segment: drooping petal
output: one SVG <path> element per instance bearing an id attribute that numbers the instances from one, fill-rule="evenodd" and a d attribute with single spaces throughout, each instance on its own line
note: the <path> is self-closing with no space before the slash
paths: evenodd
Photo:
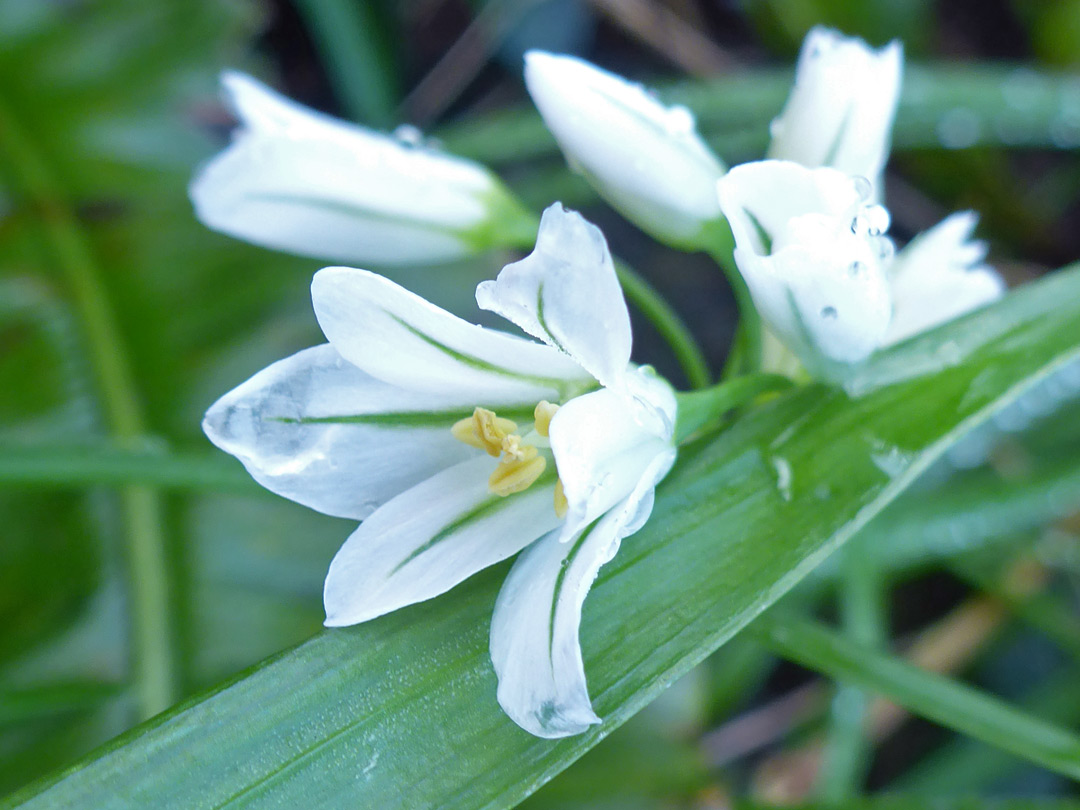
<path id="1" fill-rule="evenodd" d="M 797 65 L 795 84 L 782 113 L 773 123 L 769 157 L 794 161 L 808 167 L 831 166 L 849 174 L 863 176 L 872 181 L 880 199 L 880 177 L 888 157 L 892 125 L 899 98 L 903 58 L 902 46 L 897 40 L 876 51 L 857 38 L 850 38 L 819 26 L 810 31 L 804 42 Z"/>
<path id="2" fill-rule="evenodd" d="M 327 626 L 350 626 L 441 594 L 477 572 L 512 555 L 559 524 L 553 508 L 555 477 L 552 467 L 527 491 L 505 497 L 490 494 L 487 481 L 496 463 L 485 455 L 448 468 L 381 505 L 349 538 L 332 561 L 323 592 Z"/>
<path id="3" fill-rule="evenodd" d="M 892 304 L 885 267 L 893 245 L 882 234 L 889 224 L 886 209 L 862 204 L 867 190 L 858 180 L 831 168 L 809 169 L 787 161 L 766 161 L 735 166 L 718 184 L 720 200 L 736 239 L 735 259 L 758 309 L 770 328 L 811 370 L 818 371 L 822 363 L 852 363 L 860 361 L 880 346 L 888 327 Z"/>
<path id="4" fill-rule="evenodd" d="M 630 358 L 632 339 L 628 312 L 606 242 L 600 230 L 575 212 L 566 210 L 558 202 L 544 211 L 534 251 L 527 257 L 505 267 L 494 281 L 483 282 L 477 287 L 476 298 L 480 307 L 497 313 L 518 325 L 525 332 L 566 353 L 604 385 L 613 385 L 625 373 Z"/>
<path id="5" fill-rule="evenodd" d="M 552 739 L 581 733 L 600 720 L 593 710 L 588 692 L 579 639 L 582 605 L 601 566 L 614 557 L 623 538 L 640 529 L 651 513 L 655 483 L 667 471 L 659 459 L 643 475 L 631 493 L 609 511 L 576 534 L 570 542 L 560 542 L 560 532 L 551 532 L 526 549 L 515 563 L 497 598 L 491 626 L 491 656 L 499 682 L 497 695 L 501 706 L 511 719 L 531 734 Z"/>
<path id="6" fill-rule="evenodd" d="M 675 452 L 672 440 L 676 411 L 674 395 L 669 385 L 646 369 L 637 369 L 627 377 L 635 383 L 626 389 L 604 389 L 572 399 L 555 414 L 550 426 L 550 442 L 569 508 L 561 539 L 566 541 L 630 494 L 639 484 L 646 470 L 659 463 L 663 476 L 674 462 Z"/>
<path id="7" fill-rule="evenodd" d="M 698 136 L 692 114 L 684 106 L 665 107 L 640 86 L 576 58 L 537 51 L 526 53 L 525 80 L 529 93 L 572 168 L 582 173 L 608 202 L 630 220 L 663 241 L 694 246 L 705 224 L 720 217 L 713 185 L 725 168 Z"/>
<path id="8" fill-rule="evenodd" d="M 260 245 L 315 257 L 371 263 L 413 263 L 443 261 L 466 255 L 478 246 L 471 242 L 493 217 L 492 201 L 505 195 L 494 176 L 479 165 L 337 120 L 295 104 L 243 74 L 227 73 L 222 77 L 230 103 L 243 122 L 231 145 L 205 165 L 189 189 L 198 217 L 209 227 Z"/>
<path id="9" fill-rule="evenodd" d="M 282 496 L 329 515 L 365 519 L 377 506 L 444 468 L 475 456 L 476 452 L 452 437 L 450 429 L 457 420 L 470 414 L 475 404 L 468 396 L 446 396 L 404 389 L 379 381 L 349 363 L 328 344 L 307 349 L 267 367 L 218 400 L 207 412 L 202 428 L 215 445 L 238 458 L 259 484 Z M 524 402 L 520 417 L 531 420 L 531 406 Z"/>
<path id="10" fill-rule="evenodd" d="M 403 388 L 460 397 L 490 408 L 529 400 L 560 399 L 566 391 L 592 385 L 591 377 L 566 355 L 545 345 L 470 324 L 376 274 L 349 268 L 336 267 L 320 270 L 313 279 L 312 292 L 315 314 L 330 343 L 350 362 L 380 380 Z"/>
<path id="11" fill-rule="evenodd" d="M 984 262 L 987 247 L 980 241 L 970 239 L 979 218 L 973 211 L 955 213 L 917 237 L 898 253 L 889 273 L 895 309 L 884 344 L 890 345 L 946 322 L 995 300 L 1004 294 L 1006 287 L 1001 277 Z"/>
<path id="12" fill-rule="evenodd" d="M 883 271 L 873 263 L 872 253 L 849 243 L 830 251 L 817 251 L 801 246 L 793 246 L 766 258 L 736 250 L 736 260 L 760 313 L 778 335 L 813 371 L 817 367 L 817 356 L 839 363 L 854 363 L 864 359 L 881 345 L 889 325 L 891 305 L 888 283 Z"/>

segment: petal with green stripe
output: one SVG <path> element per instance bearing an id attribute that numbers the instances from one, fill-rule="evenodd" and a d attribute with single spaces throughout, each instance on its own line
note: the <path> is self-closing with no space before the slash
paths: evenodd
<path id="1" fill-rule="evenodd" d="M 514 554 L 560 523 L 553 506 L 555 479 L 554 465 L 549 463 L 543 475 L 526 491 L 505 497 L 490 494 L 487 481 L 497 462 L 483 455 L 445 469 L 382 505 L 352 534 L 332 561 L 325 585 L 324 598 L 328 626 L 348 626 L 439 595 L 479 571 Z"/>

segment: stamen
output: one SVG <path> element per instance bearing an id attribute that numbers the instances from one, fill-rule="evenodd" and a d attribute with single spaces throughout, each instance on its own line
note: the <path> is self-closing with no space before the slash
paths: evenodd
<path id="1" fill-rule="evenodd" d="M 546 459 L 539 455 L 535 447 L 530 445 L 526 445 L 521 448 L 524 457 L 520 459 L 504 460 L 499 463 L 489 479 L 489 490 L 494 494 L 502 497 L 521 492 L 529 488 L 540 476 L 546 468 Z"/>
<path id="2" fill-rule="evenodd" d="M 534 411 L 534 417 L 535 421 L 534 428 L 539 435 L 546 438 L 549 434 L 550 423 L 553 417 L 560 407 L 545 400 L 538 403 Z"/>
<path id="3" fill-rule="evenodd" d="M 503 450 L 503 441 L 517 430 L 517 425 L 511 420 L 498 417 L 492 410 L 476 407 L 472 416 L 458 421 L 451 428 L 452 435 L 461 442 L 483 450 L 493 457 L 499 457 Z"/>
<path id="4" fill-rule="evenodd" d="M 568 502 L 564 492 L 563 484 L 561 478 L 557 480 L 554 492 L 554 510 L 558 518 L 562 519 L 565 518 L 568 511 Z"/>
<path id="5" fill-rule="evenodd" d="M 536 452 L 536 448 L 531 445 L 523 445 L 521 436 L 516 434 L 512 434 L 503 438 L 502 445 L 502 451 L 506 457 L 505 461 L 517 460 L 518 461 L 533 457 Z"/>

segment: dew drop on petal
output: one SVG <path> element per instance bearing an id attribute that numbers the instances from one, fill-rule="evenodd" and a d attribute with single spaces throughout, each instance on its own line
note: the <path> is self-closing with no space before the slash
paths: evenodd
<path id="1" fill-rule="evenodd" d="M 865 201 L 870 198 L 872 191 L 872 183 L 865 177 L 860 175 L 852 176 L 852 181 L 857 195 L 860 201 Z"/>
<path id="2" fill-rule="evenodd" d="M 695 120 L 693 115 L 689 109 L 684 106 L 678 105 L 669 108 L 665 119 L 665 128 L 668 133 L 672 135 L 687 135 L 693 132 L 695 127 Z"/>
<path id="3" fill-rule="evenodd" d="M 403 145 L 408 147 L 415 148 L 422 146 L 424 142 L 423 134 L 419 128 L 409 124 L 402 124 L 393 130 L 393 136 Z"/>
<path id="4" fill-rule="evenodd" d="M 827 320 L 834 320 L 838 317 L 838 313 L 836 308 L 832 306 L 825 306 L 821 311 L 821 317 Z"/>
<path id="5" fill-rule="evenodd" d="M 874 244 L 876 255 L 881 262 L 887 262 L 892 259 L 895 254 L 895 246 L 891 239 L 878 236 Z"/>

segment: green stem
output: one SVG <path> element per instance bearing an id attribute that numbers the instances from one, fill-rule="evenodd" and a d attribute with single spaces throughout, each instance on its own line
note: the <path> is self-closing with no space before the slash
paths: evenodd
<path id="1" fill-rule="evenodd" d="M 703 248 L 722 269 L 731 287 L 739 309 L 739 321 L 732 350 L 722 375 L 722 379 L 729 379 L 740 374 L 758 372 L 762 367 L 763 347 L 761 321 L 745 281 L 735 262 L 734 253 L 734 237 L 726 220 L 717 220 L 706 227 Z"/>
<path id="2" fill-rule="evenodd" d="M 110 429 L 120 442 L 135 443 L 145 430 L 136 389 L 123 344 L 87 240 L 71 208 L 31 137 L 24 133 L 14 115 L 0 105 L 0 144 L 8 152 L 8 166 L 16 174 L 30 202 L 36 207 L 57 262 L 65 276 L 86 337 L 86 344 Z M 172 704 L 176 695 L 173 660 L 174 641 L 170 618 L 166 558 L 161 505 L 158 495 L 148 488 L 133 486 L 122 489 L 121 499 L 126 525 L 130 593 L 133 605 L 132 655 L 140 716 L 150 717 Z"/>
<path id="3" fill-rule="evenodd" d="M 306 24 L 320 52 L 338 97 L 350 116 L 355 120 L 374 126 L 385 128 L 393 123 L 396 100 L 396 80 L 385 42 L 378 34 L 378 21 L 371 3 L 366 0 L 298 0 L 296 7 Z"/>
<path id="4" fill-rule="evenodd" d="M 858 795 L 870 764 L 871 748 L 865 724 L 871 698 L 863 689 L 847 684 L 839 684 L 832 703 L 824 763 L 818 786 L 818 798 L 827 803 L 841 803 Z M 856 536 L 841 551 L 840 608 L 845 633 L 851 641 L 881 650 L 886 639 L 885 608 L 882 602 L 883 585 L 875 556 L 869 543 Z"/>
<path id="5" fill-rule="evenodd" d="M 883 695 L 916 714 L 1027 759 L 1046 768 L 1074 779 L 1080 779 L 1080 738 L 1074 733 L 1027 714 L 979 690 L 924 670 L 847 638 L 813 621 L 765 614 L 752 625 L 755 634 L 777 654 L 830 677 L 848 682 Z"/>
<path id="6" fill-rule="evenodd" d="M 620 283 L 627 298 L 653 325 L 670 347 L 684 372 L 691 388 L 702 389 L 710 383 L 710 372 L 702 349 L 684 323 L 654 287 L 622 260 L 616 260 L 615 267 Z"/>
<path id="7" fill-rule="evenodd" d="M 267 493 L 235 461 L 220 454 L 211 455 L 142 449 L 114 442 L 86 443 L 50 443 L 43 444 L 0 444 L 0 485 L 49 488 L 79 488 L 98 485 L 128 486 L 134 484 L 185 491 L 251 494 Z"/>
<path id="8" fill-rule="evenodd" d="M 793 385 L 788 378 L 778 375 L 766 374 L 752 374 L 721 383 L 700 391 L 678 393 L 678 414 L 676 430 L 676 442 L 681 444 L 705 428 L 716 423 L 732 410 L 765 393 L 784 391 Z"/>

